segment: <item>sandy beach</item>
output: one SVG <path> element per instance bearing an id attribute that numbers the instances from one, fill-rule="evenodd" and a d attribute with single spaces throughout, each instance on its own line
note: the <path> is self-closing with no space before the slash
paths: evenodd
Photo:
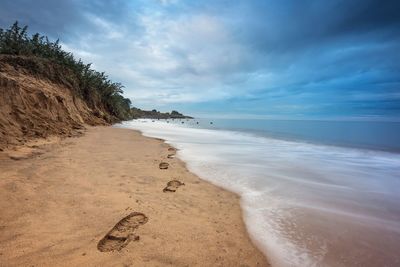
<path id="1" fill-rule="evenodd" d="M 173 156 L 175 150 L 161 140 L 144 137 L 137 131 L 107 127 L 94 127 L 87 130 L 82 136 L 27 144 L 16 151 L 4 151 L 0 153 L 0 266 L 268 266 L 265 257 L 252 243 L 248 236 L 243 222 L 238 196 L 201 180 L 186 169 L 184 162 Z"/>

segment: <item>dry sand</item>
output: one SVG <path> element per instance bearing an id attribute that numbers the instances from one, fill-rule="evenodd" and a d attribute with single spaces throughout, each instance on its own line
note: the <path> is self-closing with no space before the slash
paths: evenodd
<path id="1" fill-rule="evenodd" d="M 108 127 L 95 127 L 88 130 L 83 136 L 61 140 L 57 139 L 28 145 L 15 151 L 0 152 L 0 266 L 268 266 L 266 259 L 255 247 L 247 235 L 240 208 L 238 196 L 207 183 L 188 171 L 181 160 L 169 156 L 169 146 L 160 140 L 143 137 L 138 131 Z M 168 169 L 159 169 L 161 161 L 169 164 Z"/>

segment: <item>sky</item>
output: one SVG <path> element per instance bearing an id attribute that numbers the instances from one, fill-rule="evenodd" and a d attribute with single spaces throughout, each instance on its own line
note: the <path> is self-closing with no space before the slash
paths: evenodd
<path id="1" fill-rule="evenodd" d="M 129 97 L 135 106 L 146 109 L 157 109 L 163 111 L 178 110 L 187 114 L 201 117 L 282 118 L 289 119 L 304 118 L 329 119 L 334 118 L 400 120 L 400 1 L 356 0 L 258 0 L 207 0 L 199 1 L 165 0 L 110 1 L 104 0 L 1 0 L 0 5 L 0 27 L 6 28 L 16 20 L 29 26 L 30 33 L 40 32 L 54 39 L 59 38 L 64 49 L 92 65 L 97 71 L 105 71 L 111 79 L 124 84 L 125 97 Z"/>

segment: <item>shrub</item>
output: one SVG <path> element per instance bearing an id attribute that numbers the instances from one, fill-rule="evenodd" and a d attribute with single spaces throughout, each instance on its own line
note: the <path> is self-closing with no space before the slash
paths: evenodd
<path id="1" fill-rule="evenodd" d="M 93 108 L 100 106 L 104 109 L 112 116 L 119 120 L 129 119 L 132 117 L 131 110 L 131 101 L 123 96 L 123 87 L 120 83 L 112 82 L 104 72 L 99 72 L 91 68 L 91 64 L 86 64 L 81 61 L 74 58 L 73 54 L 63 50 L 57 39 L 55 42 L 50 41 L 47 36 L 42 36 L 38 33 L 28 36 L 27 32 L 28 26 L 20 27 L 16 21 L 10 28 L 5 30 L 0 28 L 0 54 L 33 57 L 47 59 L 67 70 L 62 72 L 63 77 L 58 77 L 58 80 L 69 81 L 68 84 L 72 85 L 79 96 L 83 98 L 88 105 Z"/>

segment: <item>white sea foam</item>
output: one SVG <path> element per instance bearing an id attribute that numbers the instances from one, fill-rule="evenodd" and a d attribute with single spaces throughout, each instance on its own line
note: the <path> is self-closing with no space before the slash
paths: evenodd
<path id="1" fill-rule="evenodd" d="M 177 155 L 187 163 L 189 169 L 202 178 L 239 194 L 247 228 L 252 239 L 267 256 L 274 266 L 398 266 L 400 262 L 397 252 L 400 248 L 400 154 L 326 146 L 272 139 L 239 132 L 192 128 L 158 121 L 136 120 L 123 123 L 118 126 L 140 130 L 146 136 L 162 138 L 179 149 Z"/>

